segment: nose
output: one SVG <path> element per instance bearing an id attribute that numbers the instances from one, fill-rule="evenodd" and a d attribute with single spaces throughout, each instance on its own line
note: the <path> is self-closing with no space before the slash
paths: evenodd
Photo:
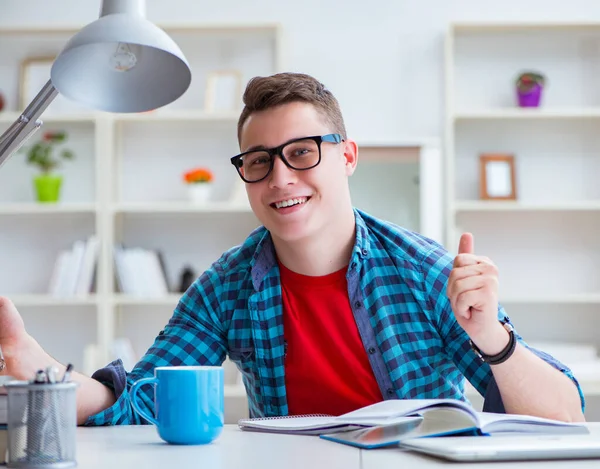
<path id="1" fill-rule="evenodd" d="M 273 169 L 269 177 L 269 188 L 283 188 L 290 184 L 294 184 L 297 179 L 297 175 L 295 171 L 287 167 L 280 157 L 276 156 L 273 165 Z"/>

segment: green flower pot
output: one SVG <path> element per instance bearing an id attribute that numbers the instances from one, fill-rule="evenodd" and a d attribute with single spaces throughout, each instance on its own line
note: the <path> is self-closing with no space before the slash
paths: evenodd
<path id="1" fill-rule="evenodd" d="M 62 183 L 62 176 L 52 175 L 39 175 L 34 178 L 34 183 L 38 202 L 47 203 L 53 203 L 58 201 L 60 196 L 60 191 Z"/>

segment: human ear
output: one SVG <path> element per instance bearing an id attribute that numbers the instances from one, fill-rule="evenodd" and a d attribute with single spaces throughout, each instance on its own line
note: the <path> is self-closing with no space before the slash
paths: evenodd
<path id="1" fill-rule="evenodd" d="M 348 139 L 343 142 L 344 148 L 344 152 L 343 154 L 345 163 L 346 175 L 351 176 L 355 171 L 358 160 L 358 147 L 355 141 Z"/>

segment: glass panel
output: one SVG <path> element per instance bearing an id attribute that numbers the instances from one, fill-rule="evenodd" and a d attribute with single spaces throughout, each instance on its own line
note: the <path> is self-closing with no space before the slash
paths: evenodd
<path id="1" fill-rule="evenodd" d="M 420 225 L 419 179 L 419 162 L 400 162 L 359 160 L 359 164 L 354 174 L 350 179 L 350 186 L 353 204 L 357 208 L 413 231 L 419 231 Z"/>

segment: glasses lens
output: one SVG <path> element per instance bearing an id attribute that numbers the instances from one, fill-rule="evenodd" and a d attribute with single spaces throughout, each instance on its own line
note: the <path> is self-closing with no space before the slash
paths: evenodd
<path id="1" fill-rule="evenodd" d="M 319 148 L 317 142 L 311 138 L 290 143 L 283 148 L 283 155 L 290 166 L 296 169 L 308 169 L 318 164 L 319 160 Z"/>
<path id="2" fill-rule="evenodd" d="M 242 176 L 249 182 L 257 181 L 265 177 L 269 170 L 271 162 L 271 157 L 266 151 L 255 151 L 245 154 L 241 159 L 241 163 L 238 169 Z"/>

